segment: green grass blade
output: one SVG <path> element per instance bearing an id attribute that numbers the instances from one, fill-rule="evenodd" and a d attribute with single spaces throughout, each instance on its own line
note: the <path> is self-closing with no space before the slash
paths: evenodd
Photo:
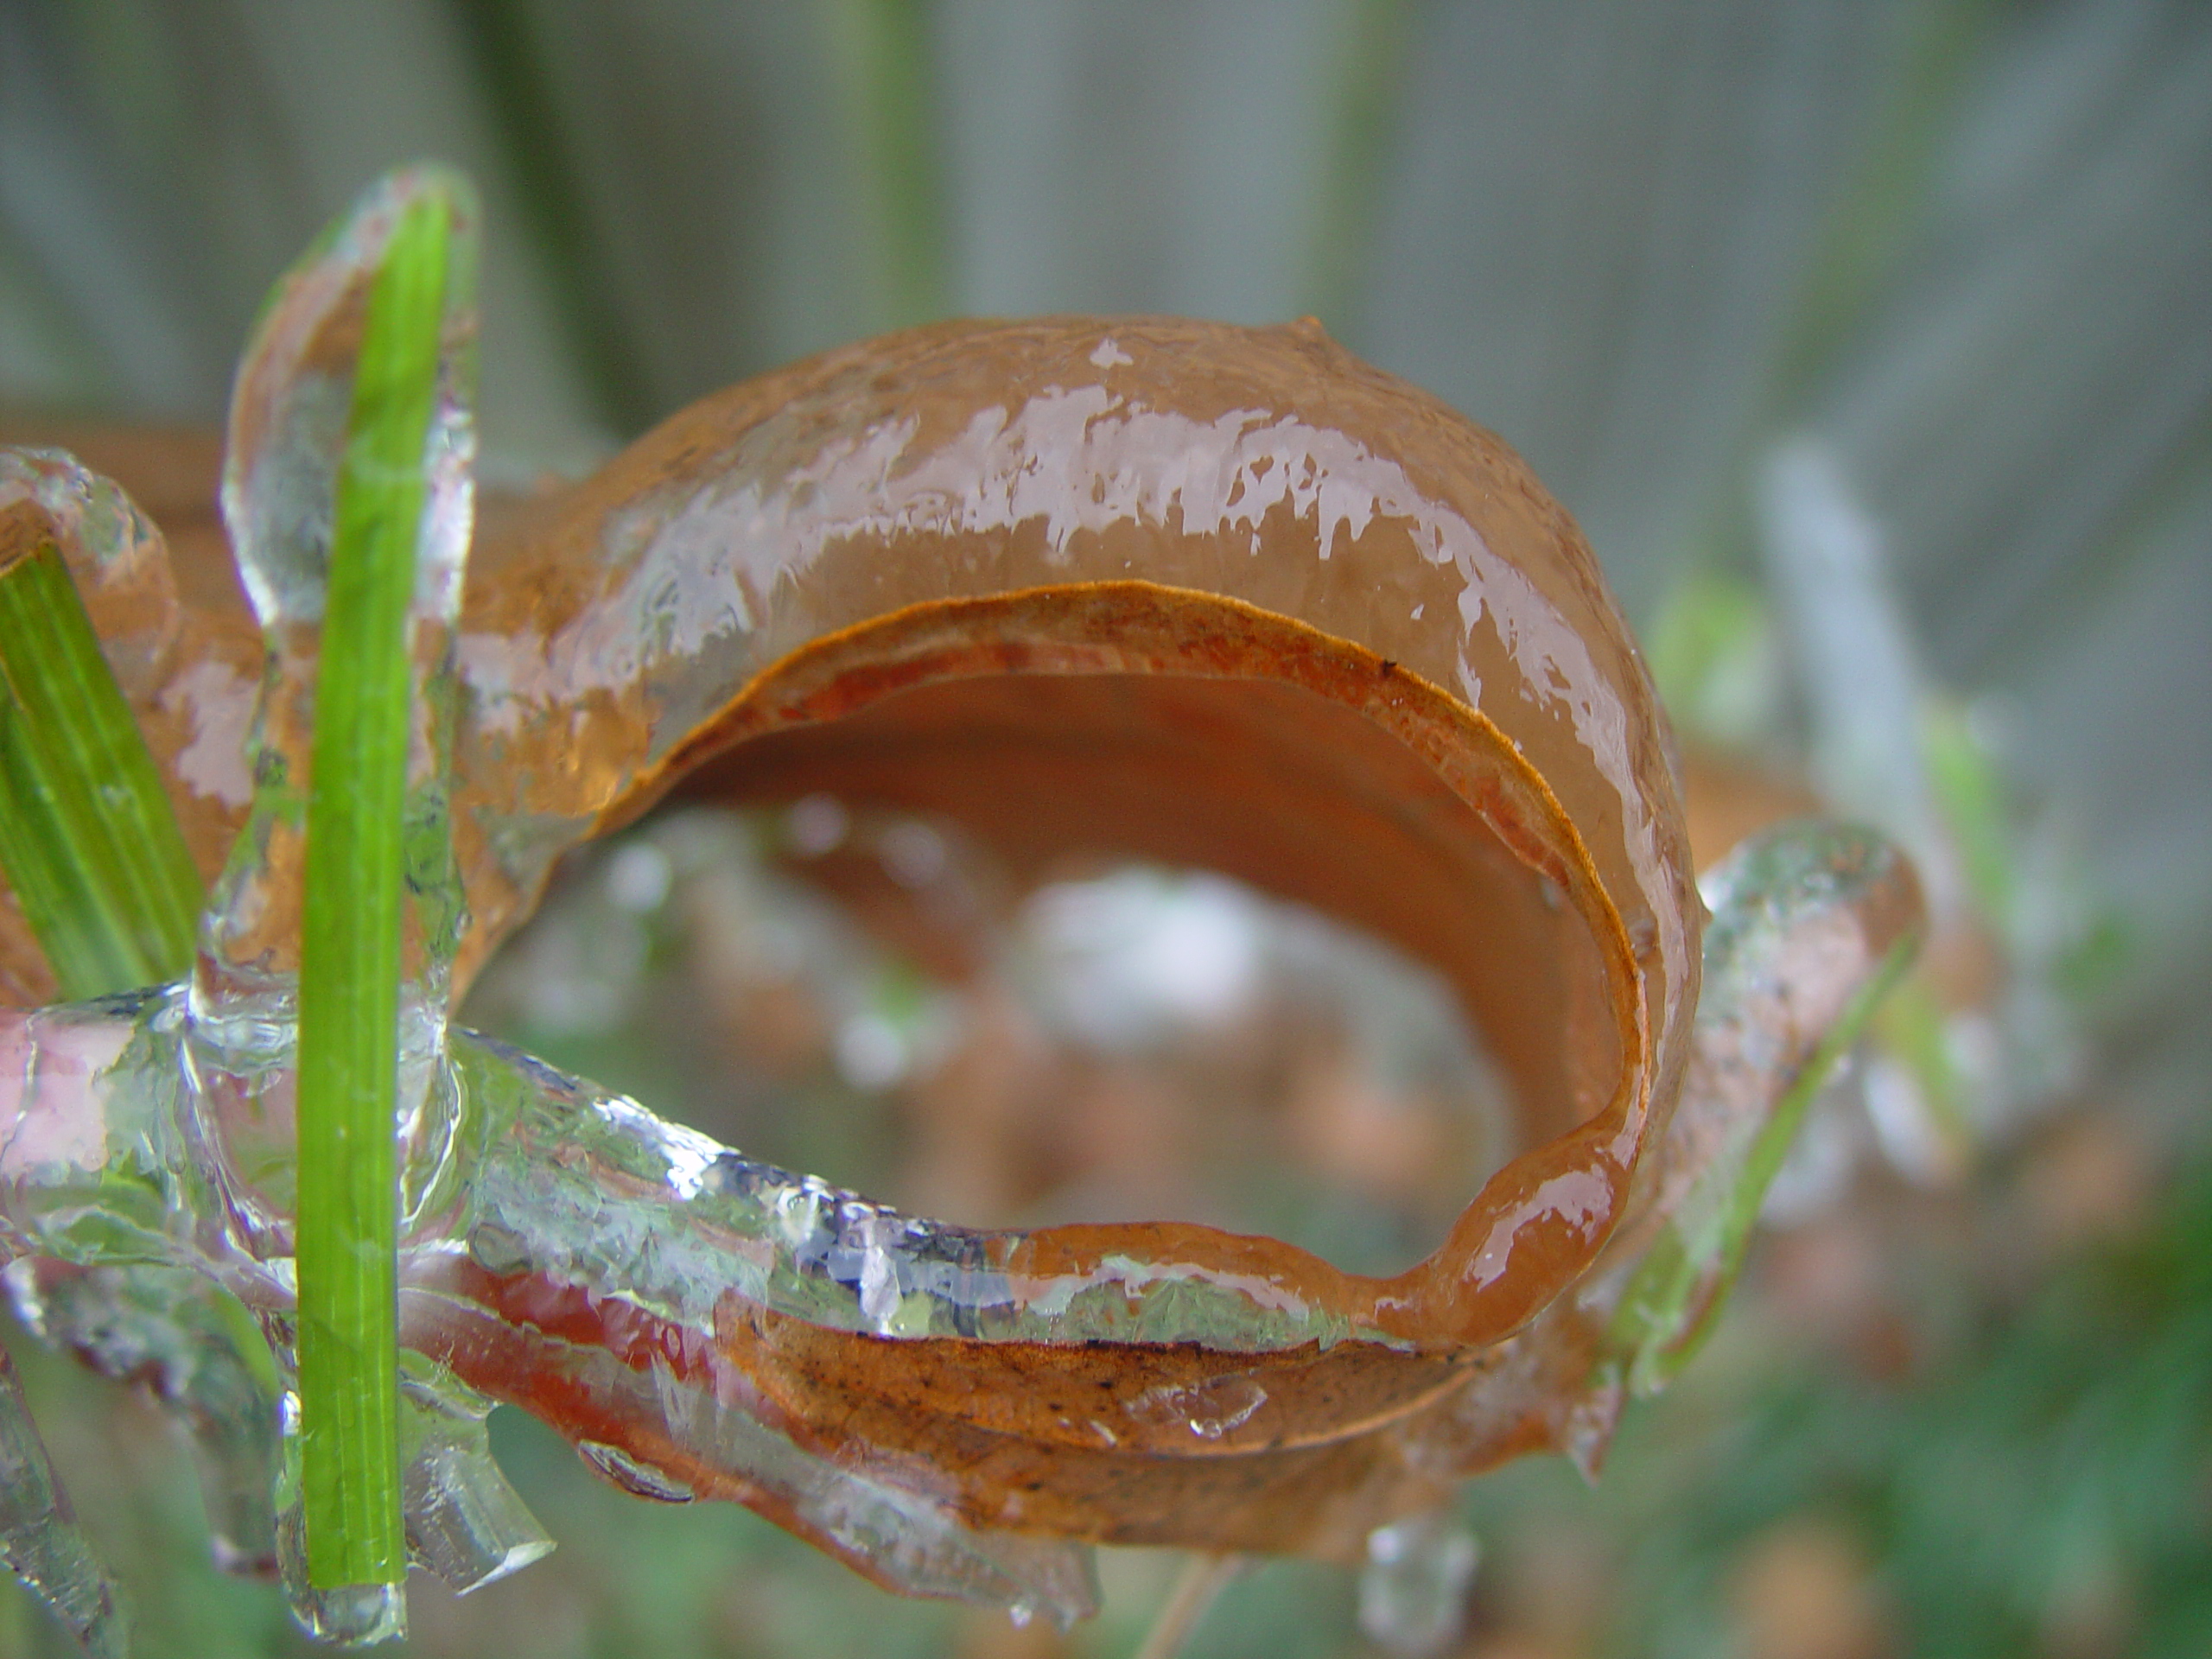
<path id="1" fill-rule="evenodd" d="M 920 0 L 829 0 L 830 35 L 850 155 L 864 215 L 864 237 L 872 267 L 874 303 L 883 326 L 900 327 L 936 320 L 948 311 L 950 286 L 931 47 L 927 12 Z"/>
<path id="2" fill-rule="evenodd" d="M 1312 200 L 1313 213 L 1303 282 L 1303 306 L 1340 338 L 1357 324 L 1360 300 L 1370 273 L 1381 201 L 1402 119 L 1408 58 L 1414 22 L 1404 0 L 1337 0 L 1321 99 L 1330 121 L 1325 157 Z"/>
<path id="3" fill-rule="evenodd" d="M 298 1265 L 302 1456 L 309 1577 L 318 1589 L 401 1581 L 406 1572 L 398 1466 L 395 1152 L 403 810 L 410 722 L 407 627 L 425 491 L 423 459 L 434 404 L 451 221 L 449 204 L 430 194 L 403 211 L 370 293 L 338 486 L 313 731 L 300 984 Z"/>
<path id="4" fill-rule="evenodd" d="M 188 968 L 205 892 L 154 762 L 54 543 L 46 538 L 0 566 L 0 862 L 66 997 L 77 1000 L 175 979 Z"/>

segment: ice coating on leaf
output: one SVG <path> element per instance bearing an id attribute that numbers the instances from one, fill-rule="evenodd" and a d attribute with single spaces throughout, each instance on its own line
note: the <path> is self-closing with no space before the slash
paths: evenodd
<path id="1" fill-rule="evenodd" d="M 1593 1467 L 1619 1408 L 1620 1333 L 1634 1322 L 1649 1346 L 1673 1343 L 1714 1306 L 1751 1150 L 1801 1082 L 1806 1058 L 1866 995 L 1917 921 L 1916 893 L 1894 849 L 1864 832 L 1808 824 L 1751 843 L 1716 878 L 1713 1001 L 1700 1021 L 1689 1096 L 1642 1193 L 1648 1206 L 1581 1295 L 1557 1300 L 1522 1332 L 1483 1353 L 1431 1363 L 1413 1394 L 1374 1395 L 1376 1332 L 1329 1329 L 1255 1283 L 1131 1255 L 1112 1272 L 1023 1272 L 1026 1236 L 942 1226 L 755 1161 L 510 1049 L 457 1031 L 451 1040 L 459 1127 L 403 1262 L 403 1328 L 420 1433 L 408 1480 L 410 1545 L 418 1560 L 467 1585 L 520 1564 L 542 1545 L 483 1454 L 481 1402 L 506 1399 L 556 1424 L 608 1478 L 644 1496 L 742 1500 L 895 1587 L 1077 1617 L 1091 1605 L 1084 1556 L 1052 1535 L 1368 1553 L 1376 1601 L 1412 1642 L 1427 1619 L 1407 1598 L 1464 1570 L 1377 1524 L 1441 1502 L 1459 1478 L 1521 1452 L 1554 1446 Z M 239 1246 L 197 1167 L 180 990 L 9 1018 L 0 1028 L 0 1214 L 14 1249 L 75 1265 L 159 1262 L 204 1274 L 255 1308 L 284 1365 L 290 1263 Z M 1120 1349 L 1106 1392 L 1087 1395 L 1080 1421 L 1053 1402 L 1085 1358 L 1134 1339 L 1166 1346 Z M 1268 1467 L 1250 1454 L 1288 1438 L 1313 1447 L 1270 1469 L 1270 1500 L 1243 1509 L 1213 1482 Z M 842 1355 L 863 1389 L 898 1373 L 919 1392 L 873 1421 L 822 1363 Z M 965 1366 L 982 1389 L 963 1429 L 926 1379 L 945 1364 Z M 1334 1381 L 1370 1389 L 1366 1413 L 1342 1392 L 1301 1399 L 1301 1373 L 1337 1358 Z M 1650 1285 L 1689 1259 L 1693 1294 L 1655 1304 Z M 1158 1501 L 1131 1492 L 1119 1458 L 1141 1452 Z M 986 1351 L 1018 1368 L 990 1390 Z M 1048 1471 L 1041 1488 L 1008 1479 L 1014 1467 Z M 964 1445 L 966 1463 L 923 1454 Z"/>
<path id="2" fill-rule="evenodd" d="M 1299 332 L 1123 327 L 1156 384 L 1129 381 L 1061 434 L 1026 428 L 1014 451 L 944 410 L 1003 404 L 1009 364 L 1049 414 L 1070 339 L 1094 369 L 1130 368 L 1133 352 L 1094 355 L 1096 324 L 906 336 L 868 396 L 922 398 L 921 423 L 870 429 L 904 447 L 899 511 L 868 505 L 840 410 L 873 365 L 865 351 L 817 362 L 705 412 L 555 511 L 556 530 L 510 544 L 472 608 L 468 866 L 513 917 L 556 850 L 683 779 L 651 770 L 662 756 L 708 768 L 751 728 L 692 729 L 779 647 L 791 647 L 771 715 L 834 722 L 852 680 L 953 645 L 957 670 L 1019 658 L 1033 678 L 1159 679 L 1176 719 L 1178 673 L 1293 680 L 1303 702 L 1228 692 L 1220 706 L 1318 753 L 1367 721 L 1450 773 L 1450 791 L 1380 761 L 1350 781 L 1487 849 L 1449 872 L 1513 887 L 1516 974 L 1559 988 L 1498 995 L 1565 1035 L 1557 1055 L 1521 1058 L 1574 1145 L 1503 1183 L 1449 1258 L 1517 1291 L 1484 1307 L 1474 1342 L 1435 1319 L 1459 1287 L 1351 1279 L 1277 1243 L 1175 1224 L 995 1233 L 935 1224 L 750 1158 L 514 1052 L 443 1028 L 439 925 L 418 920 L 402 1313 L 412 1427 L 406 1490 L 410 1557 L 466 1586 L 522 1563 L 543 1543 L 483 1453 L 484 1401 L 531 1409 L 627 1491 L 743 1501 L 891 1586 L 1073 1618 L 1093 1604 L 1085 1540 L 1371 1556 L 1376 1529 L 1436 1508 L 1467 1473 L 1548 1446 L 1594 1467 L 1624 1396 L 1608 1323 L 1670 1211 L 1772 1106 L 1786 1066 L 1751 1066 L 1741 1090 L 1697 1081 L 1660 1156 L 1637 1158 L 1678 1053 L 1777 1020 L 1774 999 L 1724 995 L 1689 1033 L 1695 924 L 1649 687 L 1573 532 L 1496 441 L 1417 403 L 1431 453 L 1407 466 L 1377 449 L 1412 395 Z M 0 1217 L 10 1250 L 105 1271 L 123 1302 L 144 1269 L 201 1275 L 252 1311 L 270 1342 L 277 1414 L 292 1418 L 289 1142 L 297 791 L 326 521 L 302 504 L 327 487 L 331 363 L 346 356 L 344 233 L 276 302 L 241 381 L 227 502 L 270 645 L 255 808 L 192 987 L 0 1020 Z M 1331 476 L 1148 477 L 1181 452 L 1130 435 L 1193 430 L 1179 362 L 1271 364 L 1221 397 L 1312 399 L 1306 418 L 1205 420 Z M 809 568 L 709 615 L 687 599 L 766 523 L 745 501 L 798 515 Z M 1032 545 L 1026 519 L 952 464 L 965 433 L 982 466 L 1067 456 L 1067 535 Z M 280 1460 L 275 1541 L 303 1623 L 330 1635 L 388 1630 L 393 1600 L 315 1595 L 298 1572 L 296 1483 Z M 886 652 L 810 683 L 812 643 L 865 637 Z M 1362 569 L 1402 553 L 1404 611 L 1381 613 Z M 1382 499 L 1398 484 L 1477 499 L 1458 519 Z M 866 611 L 908 600 L 948 629 L 884 630 Z M 1481 722 L 1516 718 L 1510 674 L 1541 670 L 1510 742 Z M 466 512 L 466 410 L 442 456 Z M 1368 902 L 1390 901 L 1414 867 L 1383 860 Z M 1854 907 L 1848 881 L 1802 904 L 1800 916 Z M 996 594 L 1049 569 L 1095 582 Z M 433 582 L 417 645 L 452 620 Z M 1336 416 L 1369 422 L 1375 443 L 1339 442 Z M 656 655 L 680 621 L 690 645 L 672 665 Z M 1798 970 L 1794 948 L 1765 959 L 1775 984 Z M 1243 806 L 1242 831 L 1290 818 Z M 435 720 L 418 775 L 439 777 Z"/>
<path id="3" fill-rule="evenodd" d="M 247 592 L 265 630 L 320 621 L 327 574 L 335 493 L 366 298 L 398 220 L 412 204 L 433 198 L 454 211 L 457 260 L 448 278 L 438 397 L 424 454 L 429 489 L 418 550 L 414 615 L 450 625 L 457 616 L 473 518 L 475 198 L 467 180 L 444 168 L 416 167 L 382 179 L 275 287 L 258 321 L 233 385 L 222 491 L 224 518 Z"/>
<path id="4" fill-rule="evenodd" d="M 1023 1238 L 937 1225 L 755 1161 L 514 1052 L 456 1032 L 452 1050 L 459 1116 L 446 1178 L 435 1181 L 404 1261 L 404 1336 L 435 1405 L 409 1478 L 410 1538 L 417 1560 L 467 1583 L 539 1548 L 534 1529 L 512 1520 L 471 1430 L 484 1398 L 508 1399 L 556 1424 L 612 1479 L 642 1495 L 743 1500 L 896 1587 L 1077 1616 L 1090 1605 L 1083 1555 L 1049 1534 L 1309 1548 L 1372 1550 L 1373 1519 L 1434 1504 L 1465 1475 L 1520 1452 L 1554 1445 L 1594 1465 L 1620 1403 L 1604 1335 L 1608 1313 L 1643 1255 L 1630 1255 L 1503 1345 L 1433 1372 L 1436 1386 L 1364 1421 L 1342 1401 L 1300 1405 L 1296 1368 L 1322 1357 L 1263 1287 L 1193 1275 L 1184 1262 L 1125 1259 L 1112 1275 L 1012 1273 Z M 18 1099 L 1 1099 L 0 1211 L 16 1249 L 78 1262 L 169 1261 L 207 1274 L 255 1306 L 283 1352 L 289 1262 L 239 1249 L 197 1169 L 178 991 L 19 1017 L 0 1039 Z M 1826 963 L 1828 1000 L 1859 995 L 1914 914 L 1893 852 L 1872 837 L 1815 825 L 1747 848 L 1717 885 L 1715 990 L 1696 1041 L 1716 1069 L 1700 1070 L 1649 1191 L 1656 1226 L 1710 1185 L 1797 1075 L 1794 1057 L 1826 1031 L 1818 998 L 1780 1026 L 1770 1001 Z M 982 1351 L 1079 1359 L 1132 1332 L 1243 1351 L 1243 1370 L 1180 1371 L 1173 1346 L 1079 1419 L 1053 1427 L 1054 1369 L 1030 1372 L 969 1430 L 969 1464 L 934 1461 L 917 1445 L 836 1432 L 808 1385 L 833 1386 L 811 1370 L 823 1354 L 880 1353 L 910 1378 L 950 1361 L 979 1372 Z M 1281 1437 L 1288 1422 L 1325 1458 L 1310 1510 L 1273 1503 L 1241 1513 L 1206 1484 L 1227 1465 L 1214 1456 Z M 1151 1509 L 1085 1485 L 1125 1452 L 1142 1453 L 1167 1499 Z M 1054 1474 L 1042 1494 L 1001 1484 L 1014 1444 Z M 1390 1352 L 1347 1331 L 1328 1353 Z M 1759 1062 L 1754 1071 L 1718 1064 L 1738 1051 Z M 1397 1558 L 1376 1573 L 1397 1596 Z M 1857 957 L 1839 962 L 1837 940 L 1860 940 Z"/>
<path id="5" fill-rule="evenodd" d="M 555 1548 L 552 1541 L 500 1471 L 491 1452 L 486 1421 L 493 1403 L 442 1368 L 423 1367 L 404 1376 L 402 1392 L 403 1488 L 410 1563 L 435 1573 L 458 1594 L 467 1594 L 540 1560 Z"/>
<path id="6" fill-rule="evenodd" d="M 480 1270 L 524 1316 L 561 1321 L 559 1286 L 594 1285 L 645 1320 L 711 1336 L 731 1297 L 813 1325 L 882 1338 L 954 1337 L 984 1341 L 1078 1344 L 1110 1340 L 1194 1341 L 1231 1351 L 1268 1351 L 1382 1333 L 1359 1331 L 1266 1282 L 1132 1254 L 1076 1273 L 1024 1271 L 1025 1233 L 977 1230 L 909 1216 L 818 1179 L 751 1160 L 695 1131 L 662 1122 L 637 1103 L 556 1072 L 518 1052 L 458 1033 L 453 1058 L 465 1098 L 479 1116 L 462 1131 L 478 1147 L 461 1172 L 456 1236 Z M 618 1208 L 609 1193 L 637 1195 Z"/>
<path id="7" fill-rule="evenodd" d="M 486 744 L 531 757 L 554 734 L 543 714 L 565 703 L 589 710 L 596 730 L 567 770 L 505 794 L 507 804 L 588 814 L 610 803 L 785 654 L 904 607 L 1134 578 L 1244 602 L 1360 644 L 1498 721 L 1560 793 L 1634 933 L 1649 933 L 1649 1021 L 1663 1049 L 1694 988 L 1694 930 L 1654 708 L 1633 648 L 1579 534 L 1503 445 L 1417 391 L 1361 363 L 1310 322 L 1250 330 L 1166 318 L 1062 318 L 938 325 L 828 353 L 702 401 L 642 440 L 597 476 L 532 513 L 512 546 L 513 589 L 471 605 L 464 647 Z"/>
<path id="8" fill-rule="evenodd" d="M 528 1403 L 580 1440 L 663 1479 L 756 1503 L 900 1589 L 1027 1605 L 1065 1622 L 1090 1611 L 1095 1593 L 1079 1552 L 1008 1535 L 980 1535 L 901 1459 L 873 1471 L 823 1459 L 749 1401 L 738 1369 L 715 1356 L 718 1322 L 747 1282 L 779 1284 L 779 1301 L 859 1325 L 866 1251 L 842 1249 L 836 1211 L 859 1201 L 812 1184 L 820 1214 L 801 1228 L 769 1219 L 747 1239 L 734 1223 L 767 1213 L 701 1175 L 696 1137 L 518 1056 L 459 1034 L 456 1057 L 467 1110 L 439 1230 L 419 1232 L 403 1260 L 403 1338 L 411 1356 L 407 1497 L 410 1555 L 465 1590 L 542 1555 L 547 1543 L 489 1460 L 480 1421 L 492 1396 Z M 0 1213 L 15 1250 L 66 1263 L 78 1330 L 168 1280 L 171 1265 L 195 1269 L 255 1309 L 283 1373 L 289 1373 L 290 1262 L 242 1248 L 194 1164 L 179 988 L 166 994 L 0 1019 L 0 1044 L 9 1063 L 0 1090 Z M 384 1611 L 308 1591 L 299 1597 L 302 1618 L 327 1634 L 367 1635 Z M 707 1164 L 740 1170 L 737 1189 L 758 1194 L 776 1181 L 715 1147 Z M 276 1540 L 280 1561 L 296 1549 L 281 1478 Z M 932 1269 L 927 1224 L 912 1224 L 920 1264 Z M 170 1309 L 164 1341 L 198 1315 Z M 243 1235 L 261 1242 L 276 1235 L 265 1221 Z"/>
<path id="9" fill-rule="evenodd" d="M 782 779 L 721 781 L 762 736 L 839 723 L 870 677 L 935 676 L 948 689 L 997 675 L 1003 701 L 1051 691 L 1095 724 L 1115 696 L 1133 702 L 1154 746 L 1135 779 L 1098 767 L 1019 777 L 1020 867 L 1091 832 L 1178 842 L 1135 849 L 1163 861 L 1217 867 L 1388 938 L 1446 973 L 1511 1073 L 1537 1160 L 1482 1193 L 1428 1274 L 1381 1294 L 1322 1274 L 1292 1294 L 1409 1340 L 1496 1340 L 1583 1268 L 1618 1218 L 1628 1166 L 1673 1091 L 1694 979 L 1694 905 L 1649 685 L 1573 529 L 1497 441 L 1344 353 L 1315 330 L 1060 320 L 926 330 L 816 359 L 701 406 L 578 490 L 537 502 L 481 550 L 467 607 L 457 835 L 482 951 L 514 922 L 561 848 L 640 810 L 664 788 L 782 787 Z M 243 1052 L 286 1022 L 280 973 L 260 1007 L 251 961 L 281 963 L 288 947 L 283 894 L 226 906 L 219 946 Z M 1234 478 L 1191 473 L 1164 434 L 1221 423 L 1249 438 Z M 748 632 L 709 602 L 735 561 L 777 569 Z M 1007 738 L 1072 755 L 1117 740 L 1044 710 L 1042 729 Z M 963 445 L 975 414 L 1035 402 L 1020 444 Z M 1162 1248 L 1249 1278 L 1249 1251 L 1190 1236 Z M 871 471 L 852 431 L 911 429 L 889 479 Z M 282 819 L 257 809 L 244 843 L 272 870 L 283 867 Z M 1173 734 L 1211 732 L 1228 716 L 1215 760 L 1174 752 Z M 915 772 L 958 785 L 927 745 L 906 745 Z M 234 1143 L 262 1133 L 249 1109 L 225 1134 Z M 788 567 L 771 531 L 793 526 Z M 1258 1274 L 1306 1278 L 1306 1262 Z M 723 511 L 757 498 L 766 516 Z"/>
<path id="10" fill-rule="evenodd" d="M 115 1587 L 77 1522 L 31 1419 L 12 1358 L 0 1350 L 0 1558 L 48 1606 L 93 1659 L 124 1659 L 128 1649 L 127 1626 Z"/>
<path id="11" fill-rule="evenodd" d="M 270 1500 L 276 1469 L 276 1376 L 259 1332 L 243 1306 L 207 1278 L 181 1268 L 146 1264 L 86 1268 L 51 1259 L 22 1257 L 8 1264 L 6 1291 L 18 1319 L 47 1342 L 71 1352 L 100 1376 L 146 1385 L 181 1432 L 194 1454 L 217 1565 L 226 1572 L 256 1577 L 274 1576 L 277 1567 Z"/>
<path id="12" fill-rule="evenodd" d="M 437 168 L 416 168 L 385 178 L 274 289 L 236 378 L 222 493 L 224 516 L 241 575 L 263 625 L 266 665 L 250 746 L 255 778 L 254 803 L 209 906 L 188 1011 L 192 1044 L 214 1121 L 207 1130 L 228 1184 L 241 1191 L 269 1180 L 280 1201 L 289 1195 L 291 1120 L 288 1077 L 296 993 L 301 863 L 322 596 L 328 573 L 333 505 L 366 296 L 396 225 L 410 207 L 429 199 L 453 218 L 435 394 L 423 461 L 425 493 L 407 637 L 417 709 L 405 803 L 400 1121 L 407 1181 L 414 1192 L 442 1165 L 446 1103 L 436 1077 L 454 952 L 467 917 L 448 831 L 454 720 L 459 700 L 452 641 L 473 516 L 475 203 L 467 181 Z"/>
<path id="13" fill-rule="evenodd" d="M 298 851 L 310 751 L 313 687 L 333 527 L 333 507 L 366 296 L 395 225 L 410 203 L 434 197 L 454 215 L 436 394 L 423 461 L 425 495 L 408 630 L 419 714 L 410 762 L 406 823 L 410 858 L 404 925 L 411 1051 L 416 1054 L 416 1094 L 445 1009 L 452 960 L 466 918 L 447 830 L 454 716 L 460 702 L 453 644 L 474 516 L 474 194 L 464 180 L 436 168 L 393 174 L 275 288 L 236 377 L 222 490 L 223 514 L 241 575 L 261 624 L 267 653 L 251 742 L 255 803 L 213 899 L 203 937 L 196 1014 L 218 1047 L 237 1039 L 250 1055 L 264 1035 L 252 1010 L 263 1002 L 281 1025 L 298 951 Z"/>

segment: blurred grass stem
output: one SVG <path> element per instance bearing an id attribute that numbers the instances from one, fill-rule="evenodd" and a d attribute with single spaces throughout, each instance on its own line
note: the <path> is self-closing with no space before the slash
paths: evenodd
<path id="1" fill-rule="evenodd" d="M 1133 1659 L 1176 1659 L 1223 1591 L 1248 1565 L 1244 1555 L 1191 1553 Z"/>
<path id="2" fill-rule="evenodd" d="M 582 366 L 601 416 L 625 437 L 644 431 L 659 414 L 643 374 L 635 333 L 619 302 L 619 285 L 589 205 L 589 196 L 530 8 L 513 0 L 455 0 L 452 15 L 485 94 L 511 180 L 557 302 L 569 346 Z"/>
<path id="3" fill-rule="evenodd" d="M 879 327 L 899 327 L 938 319 L 950 309 L 946 220 L 928 16 L 921 0 L 824 0 L 871 272 L 871 299 Z"/>
<path id="4" fill-rule="evenodd" d="M 1410 32 L 1405 0 L 1340 0 L 1329 54 L 1324 68 L 1332 120 L 1314 207 L 1302 304 L 1340 339 L 1355 325 L 1361 293 L 1368 279 L 1382 191 L 1405 102 L 1404 84 Z"/>

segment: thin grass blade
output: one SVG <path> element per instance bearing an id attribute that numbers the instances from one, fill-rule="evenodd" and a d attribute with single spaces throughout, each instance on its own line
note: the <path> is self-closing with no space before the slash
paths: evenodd
<path id="1" fill-rule="evenodd" d="M 408 625 L 425 496 L 424 452 L 435 406 L 451 228 L 451 205 L 429 192 L 403 209 L 369 295 L 337 491 L 313 730 L 302 939 L 298 1066 L 300 1385 L 309 1574 L 317 1588 L 401 1582 L 406 1568 L 399 1478 L 396 1264 L 397 1203 L 394 1128 L 397 1083 L 404 810 L 411 718 Z"/>

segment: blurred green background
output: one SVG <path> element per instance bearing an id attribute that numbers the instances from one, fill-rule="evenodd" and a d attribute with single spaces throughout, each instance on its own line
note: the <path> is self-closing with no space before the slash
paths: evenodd
<path id="1" fill-rule="evenodd" d="M 1845 1173 L 1805 1165 L 1723 1333 L 1675 1394 L 1633 1413 L 1602 1485 L 1536 1463 L 1471 1487 L 1465 1507 L 1484 1545 L 1459 1645 L 1484 1656 L 2212 1653 L 2212 10 L 2197 3 L 1474 0 L 0 0 L 0 414 L 212 423 L 266 283 L 378 171 L 426 154 L 466 168 L 486 202 L 482 417 L 486 475 L 510 482 L 579 468 L 709 389 L 814 349 L 931 315 L 1148 310 L 1262 322 L 1313 312 L 1350 346 L 1502 433 L 1579 518 L 1648 643 L 1693 747 L 1758 772 L 1813 776 L 1834 800 L 1949 848 L 1971 912 L 2034 996 L 1944 1033 L 1969 1096 L 1939 1158 L 1838 1109 Z M 551 1562 L 458 1604 L 417 1580 L 416 1652 L 1042 1655 L 1053 1638 L 964 1610 L 895 1603 L 740 1511 L 647 1507 L 597 1485 L 537 1426 L 499 1417 L 506 1461 L 564 1547 Z M 212 1574 L 184 1459 L 142 1406 L 10 1333 L 62 1471 L 135 1599 L 146 1655 L 299 1652 L 273 1592 Z M 1198 1631 L 1192 1652 L 1281 1658 L 1362 1650 L 1349 1573 L 1275 1563 L 1238 1580 Z M 1106 1617 L 1071 1640 L 1086 1656 L 1131 1651 L 1177 1567 L 1163 1555 L 1110 1557 Z M 41 1615 L 11 1589 L 0 1597 L 0 1655 L 58 1651 Z M 1823 535 L 1872 551 L 1850 593 L 1821 586 Z M 1861 611 L 1895 671 L 1852 683 Z"/>

